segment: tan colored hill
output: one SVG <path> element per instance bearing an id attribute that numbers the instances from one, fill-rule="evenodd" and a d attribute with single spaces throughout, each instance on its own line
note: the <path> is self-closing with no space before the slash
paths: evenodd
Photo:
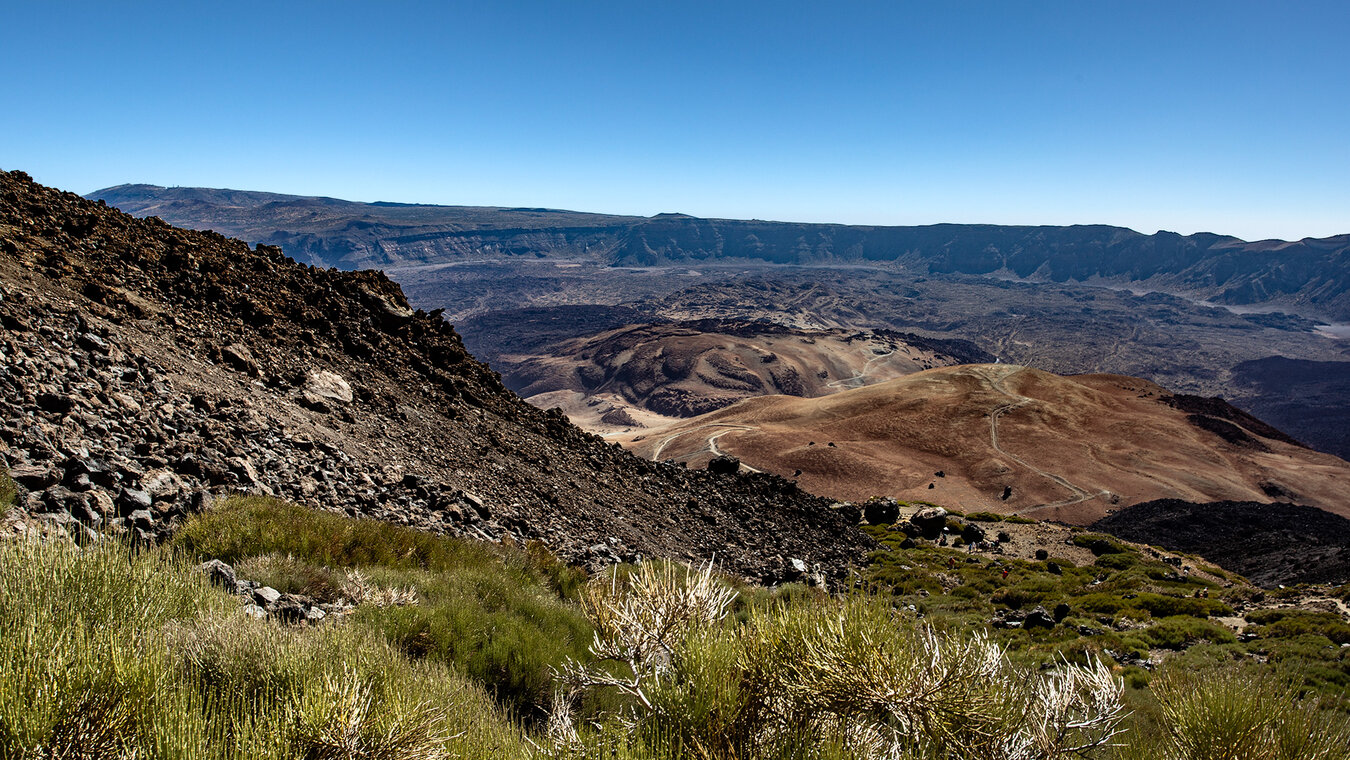
<path id="1" fill-rule="evenodd" d="M 929 341 L 888 331 L 804 330 L 764 322 L 706 320 L 693 322 L 628 325 L 549 345 L 533 352 L 494 355 L 491 364 L 502 372 L 504 382 L 541 409 L 559 406 L 582 428 L 603 433 L 659 426 L 729 406 L 747 398 L 776 394 L 813 398 L 881 382 L 935 367 L 958 364 L 962 346 L 943 345 L 954 341 Z"/>
<path id="2" fill-rule="evenodd" d="M 746 467 L 793 477 L 808 491 L 855 501 L 875 495 L 928 500 L 969 510 L 993 510 L 1086 525 L 1123 506 L 1155 499 L 1293 501 L 1350 517 L 1350 462 L 1311 450 L 1221 400 L 1175 395 L 1148 381 L 1116 375 L 1060 376 L 1024 367 L 986 364 L 939 368 L 822 398 L 761 397 L 660 429 L 630 434 L 617 439 L 644 457 L 701 463 L 722 452 L 739 457 Z"/>

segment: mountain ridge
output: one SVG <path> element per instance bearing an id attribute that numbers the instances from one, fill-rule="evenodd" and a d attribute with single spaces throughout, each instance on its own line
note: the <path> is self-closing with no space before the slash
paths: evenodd
<path id="1" fill-rule="evenodd" d="M 937 273 L 1034 278 L 1054 282 L 1097 281 L 1176 293 L 1233 306 L 1279 306 L 1329 320 L 1350 321 L 1350 233 L 1321 239 L 1245 241 L 1216 233 L 1181 234 L 1161 231 L 1151 235 L 1112 225 L 1034 226 L 944 223 L 909 227 L 710 219 L 674 214 L 638 217 L 569 211 L 433 205 L 397 206 L 244 191 L 123 185 L 90 193 L 134 215 L 156 215 L 183 226 L 218 228 L 251 241 L 283 246 L 301 261 L 343 268 L 394 267 L 487 257 L 586 257 L 613 266 L 652 266 L 672 263 L 753 260 L 785 265 L 859 262 Z M 320 208 L 345 210 L 347 215 L 318 214 Z"/>

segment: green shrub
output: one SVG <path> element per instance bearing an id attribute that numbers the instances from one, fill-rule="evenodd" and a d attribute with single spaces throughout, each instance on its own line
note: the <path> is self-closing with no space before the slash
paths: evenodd
<path id="1" fill-rule="evenodd" d="M 1005 520 L 1005 516 L 994 512 L 983 511 L 971 513 L 965 516 L 967 520 L 979 522 L 1001 522 Z"/>
<path id="2" fill-rule="evenodd" d="M 1263 637 L 1291 638 L 1304 635 L 1314 635 L 1324 637 L 1336 645 L 1350 644 L 1350 627 L 1338 614 L 1300 610 L 1260 610 L 1247 615 L 1247 621 L 1257 627 L 1248 630 Z"/>
<path id="3" fill-rule="evenodd" d="M 1196 618 L 1182 615 L 1165 618 L 1140 632 L 1141 637 L 1153 648 L 1180 650 L 1202 641 L 1223 644 L 1236 643 L 1236 638 L 1232 632 L 1220 625 Z"/>
<path id="4" fill-rule="evenodd" d="M 519 734 L 478 687 L 443 665 L 413 663 L 363 628 L 347 625 L 289 628 L 243 616 L 238 600 L 208 586 L 205 576 L 172 552 L 158 549 L 133 550 L 109 540 L 81 548 L 66 542 L 0 542 L 0 758 L 192 758 L 232 760 L 310 757 L 376 757 L 409 759 L 450 754 L 479 758 L 523 758 L 530 755 Z M 332 754 L 338 744 L 349 754 Z"/>
<path id="5" fill-rule="evenodd" d="M 427 532 L 370 519 L 354 519 L 344 515 L 315 510 L 270 497 L 232 497 L 215 508 L 193 517 L 174 535 L 173 544 L 202 559 L 213 558 L 232 564 L 243 558 L 268 555 L 293 556 L 319 566 L 340 567 L 382 566 L 391 568 L 439 571 L 469 567 L 492 568 L 498 572 L 505 570 L 524 583 L 546 582 L 561 596 L 572 598 L 584 582 L 585 574 L 558 561 L 535 541 L 522 552 L 481 542 L 438 536 Z"/>
<path id="6" fill-rule="evenodd" d="M 451 664 L 480 684 L 522 718 L 539 718 L 552 697 L 551 669 L 571 658 L 584 657 L 592 632 L 584 614 L 562 595 L 576 595 L 580 576 L 535 545 L 518 550 L 438 536 L 400 526 L 320 512 L 273 499 L 241 497 L 189 520 L 174 540 L 200 558 L 216 557 L 235 562 L 240 575 L 283 591 L 308 595 L 324 601 L 338 601 L 347 582 L 344 568 L 359 567 L 365 578 L 377 588 L 413 590 L 417 604 L 380 606 L 362 603 L 350 617 L 352 622 L 375 633 L 410 658 Z"/>
<path id="7" fill-rule="evenodd" d="M 15 484 L 7 470 L 0 469 L 0 508 L 10 506 L 16 503 L 17 497 L 17 493 Z"/>
<path id="8" fill-rule="evenodd" d="M 1098 567 L 1114 570 L 1124 570 L 1135 566 L 1141 563 L 1142 559 L 1138 554 L 1130 552 L 1128 553 L 1111 553 L 1098 555 L 1093 564 Z"/>
<path id="9" fill-rule="evenodd" d="M 1273 760 L 1328 760 L 1345 757 L 1350 747 L 1350 724 L 1344 716 L 1323 711 L 1315 700 L 1299 700 L 1294 691 L 1265 672 L 1249 668 L 1233 668 L 1201 673 L 1170 669 L 1151 684 L 1160 705 L 1168 733 L 1153 749 L 1156 757 L 1175 757 L 1184 760 L 1206 760 L 1224 758 L 1257 758 Z"/>
<path id="10" fill-rule="evenodd" d="M 1089 549 L 1097 557 L 1108 554 L 1121 554 L 1131 550 L 1112 537 L 1103 534 L 1089 533 L 1081 533 L 1073 536 L 1072 540 L 1075 545 Z"/>

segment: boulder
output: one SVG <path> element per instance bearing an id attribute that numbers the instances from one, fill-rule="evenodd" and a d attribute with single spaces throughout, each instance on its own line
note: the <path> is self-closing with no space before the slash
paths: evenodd
<path id="1" fill-rule="evenodd" d="M 1023 621 L 1023 627 L 1029 629 L 1038 627 L 1047 629 L 1052 628 L 1057 624 L 1052 615 L 1042 606 L 1037 606 L 1027 614 Z"/>
<path id="2" fill-rule="evenodd" d="M 895 523 L 899 516 L 899 505 L 894 499 L 871 499 L 863 505 L 863 516 L 870 525 L 890 525 Z"/>
<path id="3" fill-rule="evenodd" d="M 142 475 L 139 482 L 142 490 L 150 496 L 153 501 L 171 501 L 177 497 L 183 489 L 184 485 L 180 477 L 170 469 L 156 468 L 148 471 Z"/>
<path id="4" fill-rule="evenodd" d="M 68 414 L 75 408 L 76 403 L 75 399 L 71 396 L 63 394 L 49 393 L 39 393 L 36 398 L 37 404 L 42 410 L 50 413 L 63 415 Z"/>
<path id="5" fill-rule="evenodd" d="M 929 507 L 920 510 L 910 517 L 910 523 L 918 528 L 922 537 L 931 540 L 940 539 L 948 514 L 943 507 Z"/>
<path id="6" fill-rule="evenodd" d="M 859 521 L 863 519 L 863 510 L 856 505 L 850 502 L 837 502 L 829 506 L 851 525 L 856 525 Z"/>
<path id="7" fill-rule="evenodd" d="M 127 517 L 128 524 L 133 525 L 136 529 L 147 532 L 153 530 L 155 521 L 154 514 L 147 509 L 133 510 Z"/>
<path id="8" fill-rule="evenodd" d="M 325 370 L 317 370 L 309 373 L 301 390 L 301 403 L 307 407 L 320 412 L 332 412 L 352 402 L 354 397 L 350 384 L 339 374 Z"/>
<path id="9" fill-rule="evenodd" d="M 256 602 L 264 607 L 269 607 L 275 604 L 282 598 L 282 593 L 269 586 L 264 586 L 253 590 L 253 596 Z"/>
<path id="10" fill-rule="evenodd" d="M 146 491 L 135 489 L 122 489 L 117 501 L 120 513 L 124 516 L 128 516 L 133 512 L 141 510 L 149 510 L 153 505 L 153 499 Z"/>
<path id="11" fill-rule="evenodd" d="M 985 531 L 981 528 L 973 523 L 967 523 L 964 527 L 961 533 L 961 537 L 966 543 L 971 544 L 978 543 L 984 541 L 986 536 Z"/>
<path id="12" fill-rule="evenodd" d="M 65 473 L 60 469 L 45 465 L 19 465 L 10 469 L 10 476 L 15 482 L 31 491 L 40 491 L 61 481 Z"/>

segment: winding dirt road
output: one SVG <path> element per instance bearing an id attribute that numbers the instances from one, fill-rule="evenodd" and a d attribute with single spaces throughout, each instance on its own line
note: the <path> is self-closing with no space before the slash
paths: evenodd
<path id="1" fill-rule="evenodd" d="M 1034 402 L 1034 399 L 1010 391 L 1005 385 L 1006 380 L 1024 370 L 1020 367 L 1009 372 L 1001 373 L 992 368 L 983 369 L 979 372 L 988 380 L 991 388 L 1009 398 L 1009 402 L 994 409 L 990 415 L 990 439 L 992 448 L 997 452 L 1029 470 L 1052 481 L 1072 494 L 1071 498 L 1022 510 L 1018 514 L 1027 515 L 1039 511 L 1071 505 L 1110 495 L 1108 491 L 1091 492 L 1072 483 L 1061 476 L 1041 469 L 1001 447 L 999 441 L 998 425 L 999 419 L 1004 414 Z"/>
<path id="2" fill-rule="evenodd" d="M 706 436 L 706 441 L 703 447 L 688 453 L 685 457 L 691 457 L 704 451 L 708 451 L 715 457 L 726 454 L 717 448 L 716 442 L 719 438 L 731 432 L 758 430 L 754 426 L 726 423 L 709 423 L 691 429 L 682 431 L 665 437 L 660 440 L 651 457 L 654 461 L 660 461 L 661 453 L 670 442 L 691 433 L 707 428 L 725 428 L 719 431 Z M 742 467 L 747 471 L 757 473 L 762 472 L 742 462 Z"/>

